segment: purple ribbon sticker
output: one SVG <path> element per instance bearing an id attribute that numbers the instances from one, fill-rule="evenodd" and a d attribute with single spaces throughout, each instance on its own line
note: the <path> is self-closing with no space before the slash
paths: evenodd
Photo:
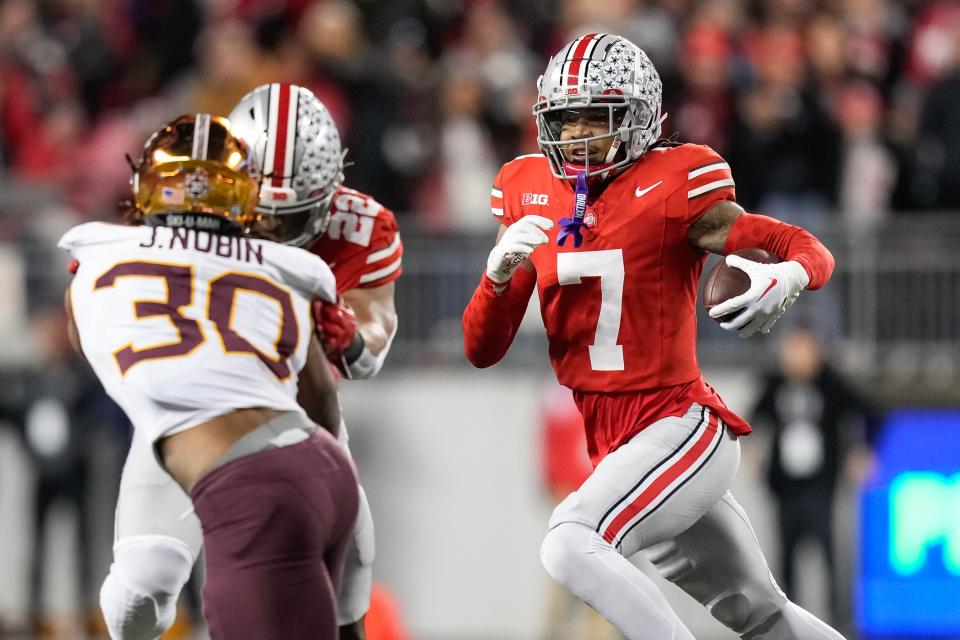
<path id="1" fill-rule="evenodd" d="M 583 237 L 579 229 L 584 225 L 583 219 L 586 211 L 588 192 L 586 176 L 585 172 L 580 171 L 577 175 L 573 213 L 572 217 L 561 218 L 558 222 L 561 229 L 557 238 L 557 244 L 562 247 L 565 241 L 568 236 L 573 236 L 574 247 L 579 248 L 583 241 Z"/>

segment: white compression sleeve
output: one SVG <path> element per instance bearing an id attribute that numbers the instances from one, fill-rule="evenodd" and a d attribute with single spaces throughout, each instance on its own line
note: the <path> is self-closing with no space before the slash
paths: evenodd
<path id="1" fill-rule="evenodd" d="M 189 550 L 181 541 L 165 536 L 144 536 L 125 540 L 114 549 L 114 561 L 100 591 L 100 604 L 112 640 L 156 640 L 173 624 L 176 614 L 176 602 L 181 589 L 189 578 L 193 563 Z"/>
<path id="2" fill-rule="evenodd" d="M 663 594 L 652 580 L 620 554 L 605 540 L 589 527 L 581 524 L 567 522 L 556 526 L 547 533 L 541 548 L 541 560 L 548 573 L 576 596 L 598 611 L 630 640 L 694 640 L 694 637 L 672 609 Z"/>

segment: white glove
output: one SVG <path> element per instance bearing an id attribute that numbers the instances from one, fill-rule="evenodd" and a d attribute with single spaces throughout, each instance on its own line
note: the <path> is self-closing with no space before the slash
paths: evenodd
<path id="1" fill-rule="evenodd" d="M 708 313 L 713 319 L 741 310 L 733 319 L 720 325 L 724 329 L 738 331 L 738 335 L 743 338 L 749 337 L 758 331 L 766 335 L 786 309 L 795 302 L 801 292 L 809 283 L 809 276 L 800 263 L 793 261 L 770 264 L 754 262 L 735 255 L 728 255 L 725 259 L 728 266 L 742 270 L 749 276 L 751 285 L 746 292 L 714 306 Z"/>
<path id="2" fill-rule="evenodd" d="M 544 231 L 551 229 L 554 225 L 552 221 L 546 217 L 535 215 L 527 215 L 509 226 L 488 257 L 487 270 L 487 276 L 496 283 L 502 284 L 510 280 L 517 267 L 527 259 L 536 247 L 549 241 Z"/>

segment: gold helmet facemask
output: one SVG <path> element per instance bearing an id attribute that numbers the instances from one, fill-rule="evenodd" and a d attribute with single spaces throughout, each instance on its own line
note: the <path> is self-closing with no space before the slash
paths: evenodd
<path id="1" fill-rule="evenodd" d="M 228 120 L 203 113 L 182 116 L 164 126 L 147 141 L 131 179 L 135 207 L 133 217 L 137 221 L 150 225 L 181 226 L 195 227 L 221 233 L 243 233 L 254 220 L 259 188 L 258 176 L 249 160 L 249 150 L 245 142 L 233 135 Z"/>

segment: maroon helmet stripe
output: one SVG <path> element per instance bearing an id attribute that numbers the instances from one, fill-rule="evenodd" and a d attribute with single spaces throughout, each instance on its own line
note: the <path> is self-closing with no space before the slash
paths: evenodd
<path id="1" fill-rule="evenodd" d="M 276 136 L 271 183 L 272 187 L 282 187 L 286 155 L 290 94 L 290 84 L 279 84 L 279 90 L 277 116 L 277 124 L 274 131 Z"/>
<path id="2" fill-rule="evenodd" d="M 590 43 L 597 38 L 597 34 L 588 34 L 582 38 L 576 47 L 572 55 L 567 77 L 567 82 L 568 86 L 579 86 L 579 77 L 585 51 Z"/>

